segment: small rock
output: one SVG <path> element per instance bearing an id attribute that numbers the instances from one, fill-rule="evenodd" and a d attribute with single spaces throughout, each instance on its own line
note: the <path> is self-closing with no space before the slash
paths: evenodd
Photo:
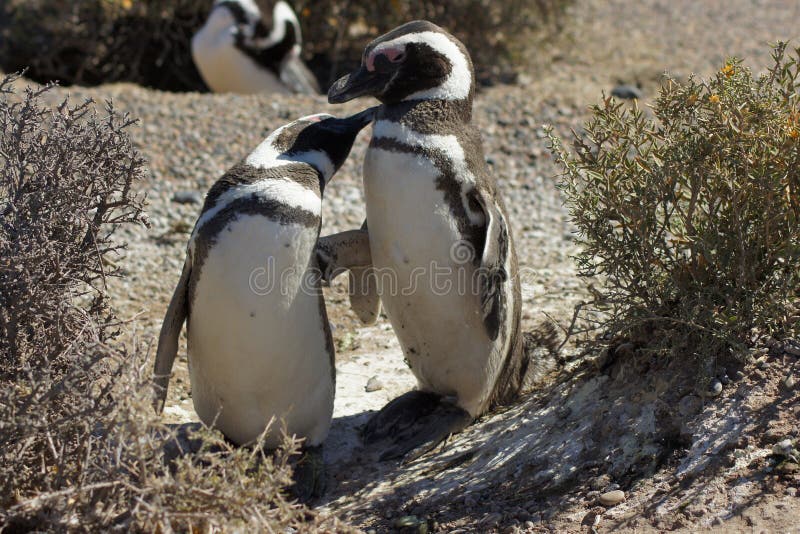
<path id="1" fill-rule="evenodd" d="M 368 381 L 365 388 L 365 392 L 372 392 L 380 390 L 384 387 L 382 383 L 377 376 L 372 376 Z"/>
<path id="2" fill-rule="evenodd" d="M 706 395 L 710 397 L 716 397 L 722 392 L 723 388 L 722 382 L 718 379 L 714 379 L 711 383 L 707 392 L 706 391 Z"/>
<path id="3" fill-rule="evenodd" d="M 427 533 L 427 523 L 416 516 L 412 515 L 406 515 L 408 516 L 403 516 L 394 521 L 395 528 L 400 529 L 404 532 L 413 532 L 421 534 Z"/>
<path id="4" fill-rule="evenodd" d="M 800 343 L 794 340 L 785 340 L 783 344 L 783 351 L 788 354 L 794 356 L 800 356 Z"/>
<path id="5" fill-rule="evenodd" d="M 632 85 L 622 84 L 624 85 L 619 85 L 613 88 L 611 92 L 611 95 L 617 98 L 626 99 L 639 99 L 643 98 L 643 94 L 641 90 L 637 87 Z"/>
<path id="6" fill-rule="evenodd" d="M 772 452 L 777 455 L 787 457 L 791 456 L 793 452 L 793 445 L 791 439 L 785 439 L 775 444 L 772 448 Z"/>
<path id="7" fill-rule="evenodd" d="M 786 489 L 786 494 L 790 496 L 790 497 L 794 497 L 796 496 L 798 491 L 797 488 L 794 487 L 790 487 Z"/>
<path id="8" fill-rule="evenodd" d="M 172 197 L 172 201 L 181 204 L 198 204 L 202 202 L 202 196 L 200 192 L 196 191 L 176 191 Z"/>
<path id="9" fill-rule="evenodd" d="M 783 380 L 783 384 L 787 389 L 791 389 L 795 387 L 796 381 L 793 375 L 794 374 L 790 372 Z"/>
<path id="10" fill-rule="evenodd" d="M 598 499 L 599 503 L 605 506 L 615 506 L 620 503 L 625 501 L 625 493 L 621 490 L 612 490 L 614 491 L 609 491 L 600 495 Z"/>

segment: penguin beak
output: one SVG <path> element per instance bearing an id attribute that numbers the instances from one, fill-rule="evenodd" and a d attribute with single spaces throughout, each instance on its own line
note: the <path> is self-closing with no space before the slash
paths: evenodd
<path id="1" fill-rule="evenodd" d="M 326 119 L 325 124 L 326 128 L 341 134 L 344 134 L 349 132 L 354 133 L 358 132 L 374 120 L 378 107 L 375 106 L 353 115 L 347 117 Z"/>
<path id="2" fill-rule="evenodd" d="M 390 77 L 389 73 L 368 70 L 362 65 L 358 70 L 341 78 L 334 83 L 329 90 L 328 95 L 328 102 L 332 104 L 337 104 L 346 102 L 358 97 L 366 95 L 371 96 L 377 96 L 382 92 Z"/>

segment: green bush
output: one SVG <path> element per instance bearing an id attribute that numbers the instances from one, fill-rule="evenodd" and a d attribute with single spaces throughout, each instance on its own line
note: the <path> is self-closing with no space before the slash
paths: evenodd
<path id="1" fill-rule="evenodd" d="M 92 85 L 120 81 L 128 81 L 164 90 L 201 90 L 205 87 L 191 59 L 190 42 L 192 36 L 205 20 L 213 0 L 77 0 L 70 2 L 55 0 L 6 0 L 0 7 L 0 64 L 7 71 L 17 71 L 27 67 L 29 77 L 41 82 L 56 80 L 66 84 Z M 375 2 L 371 0 L 297 0 L 291 2 L 301 22 L 305 42 L 304 54 L 312 70 L 325 87 L 359 63 L 363 48 L 369 40 L 409 20 L 427 18 L 446 28 L 463 40 L 472 53 L 480 82 L 511 79 L 516 68 L 529 66 L 543 42 L 550 39 L 562 29 L 565 8 L 574 0 L 393 0 L 389 2 Z M 274 2 L 257 0 L 263 12 Z"/>
<path id="2" fill-rule="evenodd" d="M 716 356 L 739 355 L 763 333 L 788 334 L 793 327 L 793 305 L 798 296 L 800 253 L 800 98 L 798 94 L 799 48 L 790 54 L 783 43 L 773 50 L 774 66 L 758 79 L 737 60 L 731 60 L 708 81 L 667 82 L 653 106 L 654 119 L 635 106 L 629 107 L 608 98 L 594 108 L 583 135 L 574 135 L 574 150 L 566 150 L 559 139 L 550 134 L 554 156 L 563 167 L 562 186 L 583 249 L 576 259 L 583 275 L 600 277 L 602 284 L 588 310 L 607 313 L 599 326 L 649 347 L 669 350 L 676 354 L 695 355 L 708 364 Z"/>

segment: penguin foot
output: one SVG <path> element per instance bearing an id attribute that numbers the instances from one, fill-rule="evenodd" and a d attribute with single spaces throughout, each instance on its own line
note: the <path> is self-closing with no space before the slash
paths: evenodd
<path id="1" fill-rule="evenodd" d="M 326 484 L 325 469 L 322 451 L 322 445 L 311 447 L 304 447 L 301 451 L 301 455 L 294 467 L 294 484 L 289 488 L 291 493 L 302 503 L 306 504 L 321 497 L 325 493 Z"/>
<path id="2" fill-rule="evenodd" d="M 385 439 L 393 437 L 405 432 L 409 428 L 420 418 L 433 412 L 439 404 L 441 398 L 438 394 L 413 390 L 392 400 L 377 413 L 371 417 L 362 431 L 362 438 L 365 444 L 372 444 Z"/>
<path id="3" fill-rule="evenodd" d="M 433 412 L 417 420 L 414 425 L 394 439 L 394 445 L 381 454 L 380 461 L 402 458 L 402 463 L 410 463 L 433 449 L 452 434 L 459 433 L 473 421 L 472 416 L 461 408 L 443 400 Z"/>
<path id="4" fill-rule="evenodd" d="M 391 441 L 390 447 L 381 454 L 380 461 L 402 458 L 404 463 L 411 462 L 434 448 L 450 435 L 460 432 L 472 422 L 473 418 L 468 412 L 435 394 L 426 392 L 412 391 L 401 396 L 389 403 L 368 422 L 363 432 L 364 442 L 368 444 L 387 439 Z"/>

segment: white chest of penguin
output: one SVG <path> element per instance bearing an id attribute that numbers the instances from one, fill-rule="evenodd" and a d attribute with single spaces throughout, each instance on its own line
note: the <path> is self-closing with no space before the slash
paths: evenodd
<path id="1" fill-rule="evenodd" d="M 332 413 L 334 389 L 330 356 L 327 351 L 320 296 L 300 284 L 316 241 L 316 231 L 296 224 L 280 224 L 259 215 L 240 215 L 221 230 L 202 265 L 202 274 L 197 281 L 188 329 L 188 347 L 193 401 L 198 414 L 205 423 L 214 422 L 224 434 L 237 443 L 247 443 L 257 437 L 271 417 L 285 419 L 289 433 L 307 436 L 309 444 L 319 444 L 326 437 Z M 266 444 L 272 447 L 280 444 L 275 440 Z M 298 391 L 305 392 L 298 403 Z"/>
<path id="2" fill-rule="evenodd" d="M 408 362 L 422 389 L 456 396 L 460 406 L 472 414 L 479 414 L 492 388 L 500 366 L 499 350 L 487 336 L 480 314 L 479 297 L 472 283 L 476 272 L 470 258 L 464 257 L 463 241 L 444 194 L 436 185 L 441 172 L 431 160 L 420 154 L 381 148 L 373 144 L 367 152 L 364 164 L 364 182 L 372 259 L 379 276 L 379 290 L 382 302 Z M 380 125 L 376 124 L 375 137 L 380 136 Z M 410 139 L 394 139 L 405 143 Z"/>

